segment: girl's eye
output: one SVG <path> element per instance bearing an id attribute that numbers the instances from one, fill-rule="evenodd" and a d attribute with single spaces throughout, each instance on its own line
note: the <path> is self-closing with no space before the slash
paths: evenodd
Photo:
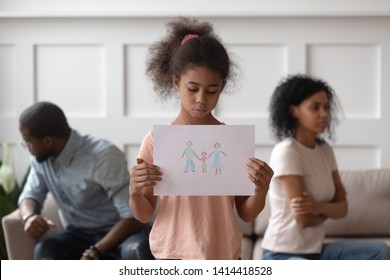
<path id="1" fill-rule="evenodd" d="M 199 90 L 195 88 L 189 88 L 187 89 L 191 92 L 196 92 Z"/>
<path id="2" fill-rule="evenodd" d="M 207 91 L 208 94 L 213 94 L 217 93 L 217 91 Z"/>
<path id="3" fill-rule="evenodd" d="M 316 111 L 319 110 L 319 105 L 315 104 L 311 106 L 312 110 Z"/>

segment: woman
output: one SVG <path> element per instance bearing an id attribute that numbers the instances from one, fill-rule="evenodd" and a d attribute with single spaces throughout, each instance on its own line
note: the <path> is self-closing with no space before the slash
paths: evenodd
<path id="1" fill-rule="evenodd" d="M 272 130 L 279 142 L 274 148 L 271 155 L 270 164 L 275 173 L 270 185 L 269 198 L 271 209 L 269 225 L 265 233 L 262 245 L 263 249 L 263 259 L 289 259 L 293 258 L 312 259 L 390 259 L 390 248 L 385 244 L 377 242 L 346 242 L 324 243 L 325 232 L 324 223 L 327 219 L 339 219 L 345 217 L 348 211 L 346 193 L 340 178 L 332 147 L 324 140 L 323 135 L 327 135 L 331 139 L 333 135 L 334 126 L 337 120 L 337 106 L 336 97 L 331 87 L 323 81 L 302 75 L 296 75 L 288 77 L 280 83 L 273 93 L 270 106 L 270 122 Z"/>

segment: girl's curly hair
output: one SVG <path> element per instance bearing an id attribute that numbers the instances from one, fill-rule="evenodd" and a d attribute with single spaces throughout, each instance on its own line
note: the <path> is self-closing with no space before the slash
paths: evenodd
<path id="1" fill-rule="evenodd" d="M 291 105 L 297 106 L 306 99 L 320 91 L 324 91 L 327 96 L 329 104 L 329 119 L 326 131 L 324 133 L 325 136 L 331 140 L 334 135 L 335 126 L 338 122 L 338 112 L 341 108 L 333 89 L 324 81 L 319 79 L 315 79 L 306 75 L 298 74 L 296 75 L 291 75 L 281 80 L 281 81 L 274 91 L 269 105 L 270 117 L 269 121 L 272 133 L 277 140 L 282 140 L 294 135 L 296 128 L 296 119 L 291 115 L 290 110 Z M 325 142 L 319 134 L 316 139 L 317 143 Z"/>
<path id="2" fill-rule="evenodd" d="M 149 53 L 147 58 L 146 73 L 151 79 L 154 85 L 154 89 L 162 99 L 168 99 L 174 91 L 174 87 L 172 81 L 172 77 L 175 76 L 179 78 L 183 74 L 189 69 L 200 66 L 209 68 L 219 74 L 223 80 L 229 79 L 231 75 L 231 69 L 233 64 L 225 48 L 222 44 L 218 36 L 214 33 L 212 25 L 208 22 L 200 22 L 195 19 L 191 19 L 183 17 L 179 17 L 178 19 L 167 23 L 167 34 L 159 41 L 153 44 L 149 49 Z M 183 38 L 189 34 L 194 34 L 200 36 L 187 40 L 182 43 Z"/>

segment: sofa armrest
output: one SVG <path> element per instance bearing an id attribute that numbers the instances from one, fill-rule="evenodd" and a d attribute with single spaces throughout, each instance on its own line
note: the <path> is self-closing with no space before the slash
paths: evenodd
<path id="1" fill-rule="evenodd" d="M 8 215 L 3 217 L 2 222 L 3 228 L 8 257 L 11 260 L 17 259 L 20 260 L 29 260 L 33 259 L 33 252 L 36 241 L 27 236 L 24 231 L 22 226 L 22 222 L 19 213 L 19 208 Z"/>
<path id="2" fill-rule="evenodd" d="M 5 242 L 7 250 L 8 258 L 11 260 L 32 260 L 34 248 L 37 241 L 27 236 L 27 235 L 24 231 L 18 208 L 11 213 L 3 217 L 2 222 L 4 232 Z M 53 234 L 64 231 L 60 221 L 59 212 L 56 204 L 50 193 L 45 201 L 44 206 L 42 210 L 42 215 L 52 220 L 56 224 L 55 228 L 48 231 L 45 236 L 53 235 Z"/>

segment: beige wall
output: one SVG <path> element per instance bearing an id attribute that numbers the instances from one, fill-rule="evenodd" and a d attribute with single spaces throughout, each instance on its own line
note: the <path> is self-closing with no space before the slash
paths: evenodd
<path id="1" fill-rule="evenodd" d="M 111 140 L 127 153 L 129 165 L 133 165 L 142 136 L 156 124 L 165 124 L 177 113 L 177 104 L 162 104 L 155 97 L 150 83 L 144 75 L 146 53 L 149 45 L 163 35 L 165 23 L 175 15 L 189 15 L 211 21 L 241 66 L 240 87 L 231 95 L 223 96 L 216 111 L 219 118 L 228 124 L 256 124 L 256 156 L 267 160 L 273 145 L 267 124 L 267 108 L 270 95 L 278 80 L 289 73 L 308 73 L 325 79 L 334 87 L 342 102 L 345 118 L 337 130 L 337 140 L 334 144 L 340 169 L 352 169 L 390 167 L 390 134 L 387 128 L 390 121 L 390 114 L 385 106 L 390 101 L 390 62 L 390 5 L 385 1 L 337 1 L 338 5 L 334 5 L 334 1 L 295 1 L 240 1 L 241 5 L 237 6 L 235 1 L 215 1 L 213 7 L 200 0 L 196 10 L 185 5 L 178 5 L 184 1 L 159 1 L 144 1 L 135 8 L 121 1 L 96 1 L 102 3 L 88 8 L 87 1 L 64 1 L 54 6 L 51 1 L 36 1 L 42 4 L 34 7 L 27 1 L 0 1 L 0 138 L 9 142 L 18 178 L 22 176 L 28 164 L 28 152 L 19 148 L 20 137 L 17 128 L 17 116 L 26 107 L 37 101 L 50 100 L 60 105 L 66 112 L 72 126 L 84 133 L 91 133 Z"/>

